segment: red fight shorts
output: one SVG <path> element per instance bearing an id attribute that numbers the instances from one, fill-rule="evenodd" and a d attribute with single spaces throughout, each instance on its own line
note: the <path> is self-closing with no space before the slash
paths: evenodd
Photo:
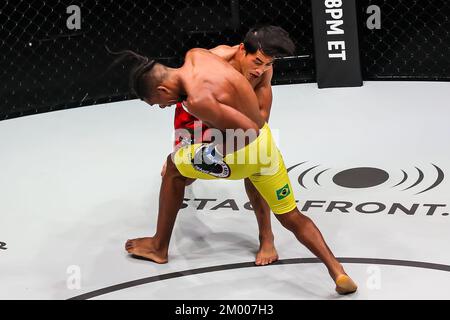
<path id="1" fill-rule="evenodd" d="M 186 111 L 183 107 L 181 103 L 177 103 L 176 105 L 174 121 L 175 136 L 174 147 L 177 148 L 184 145 L 190 144 L 194 144 L 204 142 L 205 138 L 205 133 L 208 128 L 202 121 L 197 118 Z M 177 129 L 186 129 L 182 130 L 177 131 Z"/>

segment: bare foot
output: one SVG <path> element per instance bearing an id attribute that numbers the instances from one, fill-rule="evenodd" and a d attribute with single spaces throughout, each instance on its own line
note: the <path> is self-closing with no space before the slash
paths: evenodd
<path id="1" fill-rule="evenodd" d="M 336 285 L 336 292 L 342 295 L 350 294 L 356 292 L 357 288 L 356 284 L 349 276 L 345 274 L 342 274 L 337 277 L 335 281 Z"/>
<path id="2" fill-rule="evenodd" d="M 267 265 L 272 263 L 278 260 L 278 255 L 274 245 L 273 240 L 263 241 L 260 240 L 260 247 L 258 252 L 257 253 L 255 261 L 255 265 L 261 266 L 262 265 Z"/>
<path id="3" fill-rule="evenodd" d="M 157 244 L 155 239 L 151 237 L 147 237 L 145 238 L 140 238 L 127 241 L 125 245 L 127 252 L 138 257 L 146 258 L 160 264 L 167 263 L 168 261 L 168 254 L 167 249 L 160 249 L 159 245 Z"/>

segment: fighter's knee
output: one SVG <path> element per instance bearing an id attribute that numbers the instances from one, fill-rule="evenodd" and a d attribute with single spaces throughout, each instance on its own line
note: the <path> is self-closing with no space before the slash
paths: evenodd
<path id="1" fill-rule="evenodd" d="M 286 213 L 280 214 L 275 214 L 276 217 L 283 226 L 289 230 L 294 227 L 302 220 L 302 216 L 304 217 L 297 208 L 294 209 Z"/>
<path id="2" fill-rule="evenodd" d="M 277 219 L 283 226 L 291 220 L 292 220 L 291 216 L 292 214 L 290 211 L 289 213 L 277 214 L 275 214 L 275 216 Z"/>
<path id="3" fill-rule="evenodd" d="M 246 178 L 244 180 L 245 189 L 248 195 L 253 195 L 257 193 L 258 193 L 257 190 L 253 184 L 250 179 Z"/>
<path id="4" fill-rule="evenodd" d="M 169 174 L 174 175 L 181 176 L 180 172 L 179 171 L 174 163 L 172 159 L 172 155 L 170 155 L 167 157 L 166 164 L 167 164 L 166 167 L 165 175 Z"/>

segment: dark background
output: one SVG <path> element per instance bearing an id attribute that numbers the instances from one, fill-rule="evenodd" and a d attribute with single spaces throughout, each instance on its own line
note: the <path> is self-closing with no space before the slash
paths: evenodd
<path id="1" fill-rule="evenodd" d="M 308 57 L 281 60 L 276 63 L 273 85 L 281 84 L 315 82 L 315 75 L 312 28 L 311 0 L 268 1 L 264 0 L 200 1 L 178 0 L 134 1 L 126 0 L 82 1 L 76 2 L 64 0 L 52 2 L 4 0 L 0 6 L 0 120 L 37 113 L 134 98 L 129 95 L 126 65 L 121 65 L 105 73 L 114 58 L 106 53 L 105 44 L 113 50 L 130 49 L 145 55 L 156 58 L 171 66 L 180 66 L 186 50 L 193 47 L 211 48 L 219 44 L 237 45 L 250 27 L 260 24 L 279 25 L 288 31 L 297 46 L 296 55 L 307 55 Z M 442 0 L 357 0 L 362 71 L 364 80 L 450 80 L 450 2 Z M 382 14 L 381 30 L 370 30 L 366 27 L 367 7 L 372 4 L 380 5 Z M 68 30 L 66 8 L 73 3 L 81 7 L 81 30 Z"/>

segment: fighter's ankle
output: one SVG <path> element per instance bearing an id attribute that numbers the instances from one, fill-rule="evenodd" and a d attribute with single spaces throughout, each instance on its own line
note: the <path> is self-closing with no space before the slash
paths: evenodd
<path id="1" fill-rule="evenodd" d="M 338 277 L 342 276 L 343 275 L 347 275 L 343 268 L 338 268 L 340 269 L 333 270 L 329 270 L 329 273 L 333 280 L 336 281 Z"/>
<path id="2" fill-rule="evenodd" d="M 153 239 L 153 244 L 154 248 L 158 251 L 167 251 L 168 247 L 168 243 L 162 239 L 157 235 L 156 235 L 152 237 Z"/>
<path id="3" fill-rule="evenodd" d="M 259 234 L 259 238 L 260 242 L 274 242 L 274 236 L 272 232 L 268 233 L 261 233 Z"/>

